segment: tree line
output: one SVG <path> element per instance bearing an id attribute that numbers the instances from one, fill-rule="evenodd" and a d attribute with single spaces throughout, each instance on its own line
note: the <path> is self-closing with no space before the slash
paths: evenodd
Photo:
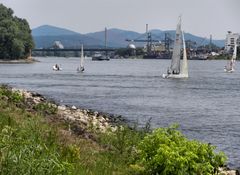
<path id="1" fill-rule="evenodd" d="M 6 7 L 2 4 L 0 4 L 0 59 L 22 59 L 26 58 L 30 55 L 30 51 L 33 47 L 34 49 L 34 44 L 33 39 L 31 34 L 31 30 L 27 21 L 27 20 L 18 17 L 13 15 L 14 13 L 12 9 Z"/>

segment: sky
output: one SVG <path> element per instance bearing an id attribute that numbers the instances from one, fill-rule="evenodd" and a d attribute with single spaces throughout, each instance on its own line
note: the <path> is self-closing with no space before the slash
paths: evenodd
<path id="1" fill-rule="evenodd" d="M 148 24 L 150 29 L 171 30 L 176 28 L 177 20 L 179 15 L 182 15 L 182 29 L 187 32 L 203 37 L 208 37 L 212 35 L 213 39 L 224 39 L 229 30 L 235 33 L 240 33 L 240 0 L 0 0 L 1 3 L 14 10 L 16 16 L 27 19 L 32 29 L 42 25 L 53 25 L 59 27 L 66 28 L 83 34 L 98 31 L 102 31 L 105 27 L 110 28 L 116 28 L 144 33 L 145 31 L 145 25 Z"/>

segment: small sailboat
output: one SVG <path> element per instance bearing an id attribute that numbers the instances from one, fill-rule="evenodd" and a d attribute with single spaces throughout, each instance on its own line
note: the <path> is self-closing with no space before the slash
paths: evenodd
<path id="1" fill-rule="evenodd" d="M 81 52 L 80 65 L 77 69 L 77 72 L 81 73 L 79 72 L 84 72 L 85 68 L 84 70 L 84 57 L 83 48 L 83 44 L 81 47 Z"/>
<path id="2" fill-rule="evenodd" d="M 51 68 L 55 71 L 61 71 L 62 70 L 61 66 L 60 66 L 57 64 L 56 64 Z"/>
<path id="3" fill-rule="evenodd" d="M 179 21 L 177 25 L 175 39 L 173 51 L 170 68 L 168 68 L 167 73 L 162 75 L 163 78 L 188 78 L 188 65 L 186 48 L 184 36 L 183 30 L 182 32 L 181 27 L 181 17 L 179 17 Z M 181 64 L 181 62 L 181 44 L 183 44 L 183 59 Z"/>
<path id="4" fill-rule="evenodd" d="M 237 54 L 237 45 L 235 42 L 233 54 L 231 58 L 228 62 L 227 66 L 224 67 L 224 71 L 228 73 L 231 73 L 235 71 L 235 65 Z"/>

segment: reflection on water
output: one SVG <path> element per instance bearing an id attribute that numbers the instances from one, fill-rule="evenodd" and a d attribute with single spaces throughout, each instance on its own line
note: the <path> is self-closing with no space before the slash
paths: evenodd
<path id="1" fill-rule="evenodd" d="M 99 111 L 121 115 L 131 122 L 138 122 L 139 126 L 143 125 L 152 117 L 152 127 L 167 126 L 173 123 L 179 123 L 182 131 L 191 139 L 199 139 L 216 145 L 228 154 L 230 165 L 236 167 L 240 165 L 240 117 L 239 113 L 240 95 L 239 91 L 240 87 L 239 79 L 240 75 L 239 67 L 236 72 L 230 74 L 224 73 L 223 68 L 226 61 L 189 61 L 190 72 L 189 70 L 190 78 L 186 80 L 162 79 L 161 74 L 166 72 L 166 68 L 170 65 L 170 60 L 141 60 L 135 59 L 129 60 L 93 61 L 87 59 L 85 62 L 85 73 L 77 73 L 76 69 L 79 63 L 79 58 L 38 58 L 41 62 L 30 64 L 0 65 L 0 83 L 7 83 L 13 86 L 39 92 L 46 96 L 55 100 L 60 103 L 98 110 Z M 63 71 L 52 71 L 52 66 L 57 63 L 62 65 Z"/>

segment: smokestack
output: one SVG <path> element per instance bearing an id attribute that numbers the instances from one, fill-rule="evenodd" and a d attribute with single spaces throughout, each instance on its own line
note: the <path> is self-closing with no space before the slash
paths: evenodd
<path id="1" fill-rule="evenodd" d="M 209 50 L 210 51 L 212 51 L 212 35 L 210 35 Z"/>
<path id="2" fill-rule="evenodd" d="M 107 28 L 105 26 L 105 48 L 107 48 Z"/>

